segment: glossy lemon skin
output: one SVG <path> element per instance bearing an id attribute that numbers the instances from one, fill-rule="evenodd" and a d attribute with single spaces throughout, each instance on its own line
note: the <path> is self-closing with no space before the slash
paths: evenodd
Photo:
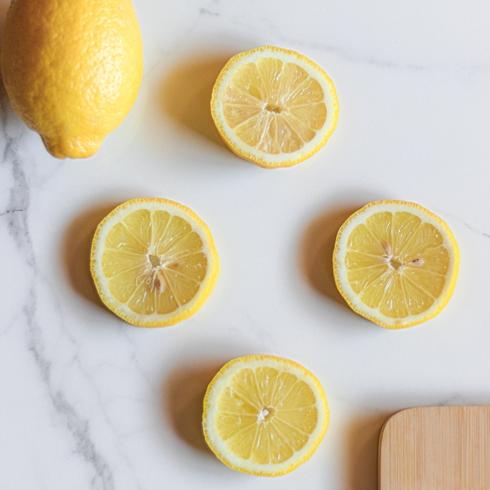
<path id="1" fill-rule="evenodd" d="M 142 43 L 139 25 L 131 0 L 14 0 L 7 14 L 1 60 L 3 81 L 13 109 L 30 127 L 40 134 L 48 151 L 54 156 L 60 158 L 82 158 L 91 156 L 98 150 L 105 137 L 123 121 L 136 99 L 142 78 Z"/>

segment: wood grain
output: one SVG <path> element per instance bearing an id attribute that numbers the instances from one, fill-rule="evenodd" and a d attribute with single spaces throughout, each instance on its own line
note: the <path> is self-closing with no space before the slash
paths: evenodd
<path id="1" fill-rule="evenodd" d="M 380 490 L 490 490 L 490 406 L 472 407 L 423 407 L 404 410 L 391 417 L 386 423 L 381 433 L 379 466 Z"/>

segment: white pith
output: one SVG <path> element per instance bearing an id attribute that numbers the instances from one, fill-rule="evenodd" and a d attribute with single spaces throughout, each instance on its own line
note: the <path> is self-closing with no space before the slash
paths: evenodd
<path id="1" fill-rule="evenodd" d="M 229 366 L 220 371 L 219 379 L 213 382 L 212 388 L 206 393 L 206 405 L 207 409 L 204 427 L 208 441 L 216 452 L 231 466 L 246 472 L 272 475 L 286 472 L 305 461 L 318 444 L 324 433 L 328 422 L 328 408 L 323 390 L 317 381 L 305 369 L 288 362 L 283 362 L 278 358 L 237 361 L 232 361 Z M 270 367 L 279 371 L 291 373 L 309 386 L 315 395 L 317 415 L 317 425 L 310 435 L 307 443 L 291 457 L 285 461 L 275 464 L 258 464 L 236 455 L 227 447 L 226 442 L 219 435 L 216 429 L 216 418 L 218 414 L 218 401 L 222 393 L 236 373 L 243 369 L 255 369 L 260 367 Z M 269 408 L 264 407 L 257 414 L 257 424 L 263 423 L 268 414 Z"/>
<path id="2" fill-rule="evenodd" d="M 358 214 L 350 218 L 337 239 L 335 260 L 336 278 L 352 306 L 360 311 L 368 317 L 376 319 L 382 323 L 394 327 L 401 324 L 415 324 L 432 317 L 439 311 L 452 286 L 452 279 L 455 273 L 457 245 L 450 237 L 450 232 L 438 219 L 414 204 L 398 202 L 374 205 L 368 206 Z M 408 212 L 418 217 L 422 222 L 426 222 L 434 226 L 439 232 L 443 239 L 443 245 L 449 253 L 449 263 L 444 286 L 438 297 L 428 309 L 418 314 L 397 318 L 390 317 L 384 314 L 377 308 L 373 308 L 365 304 L 360 298 L 359 294 L 353 290 L 347 277 L 348 269 L 345 265 L 345 259 L 348 249 L 347 245 L 350 235 L 355 228 L 366 221 L 370 216 L 383 212 Z"/>
<path id="3" fill-rule="evenodd" d="M 208 236 L 191 211 L 180 204 L 162 200 L 134 200 L 133 202 L 125 203 L 110 214 L 98 231 L 98 235 L 92 253 L 92 260 L 95 274 L 97 278 L 99 293 L 105 300 L 110 308 L 122 316 L 140 324 L 154 324 L 163 323 L 193 308 L 200 298 L 201 292 L 205 290 L 210 280 L 215 266 L 213 253 L 211 253 L 210 241 Z M 176 216 L 185 220 L 200 237 L 203 244 L 202 251 L 208 259 L 207 270 L 198 290 L 192 299 L 171 312 L 163 314 L 142 314 L 135 312 L 126 304 L 122 303 L 112 295 L 109 286 L 109 282 L 102 269 L 102 259 L 105 249 L 105 244 L 107 237 L 113 226 L 125 219 L 128 215 L 140 209 L 152 211 L 166 211 L 172 216 Z M 147 256 L 152 253 L 149 249 Z"/>
<path id="4" fill-rule="evenodd" d="M 286 162 L 301 160 L 304 156 L 316 151 L 328 133 L 331 132 L 336 122 L 336 117 L 338 109 L 338 104 L 333 83 L 322 70 L 307 61 L 302 57 L 293 53 L 271 49 L 269 50 L 258 50 L 240 58 L 225 74 L 221 80 L 215 95 L 215 114 L 218 118 L 220 126 L 235 148 L 240 148 L 243 153 L 251 155 L 257 159 L 272 165 L 280 165 Z M 294 152 L 273 154 L 262 151 L 246 143 L 237 136 L 235 132 L 227 123 L 223 111 L 224 92 L 235 74 L 244 64 L 251 63 L 264 58 L 274 58 L 286 63 L 293 63 L 305 70 L 311 78 L 315 79 L 320 85 L 324 94 L 324 102 L 327 108 L 327 115 L 324 124 L 316 133 L 313 139 L 308 142 L 302 147 Z"/>

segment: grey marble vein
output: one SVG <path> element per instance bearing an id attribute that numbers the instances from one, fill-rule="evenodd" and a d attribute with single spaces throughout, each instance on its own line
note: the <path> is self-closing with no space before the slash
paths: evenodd
<path id="1" fill-rule="evenodd" d="M 214 17 L 218 17 L 220 14 L 219 12 L 203 7 L 202 6 L 199 10 L 199 14 L 201 15 Z"/>
<path id="2" fill-rule="evenodd" d="M 443 215 L 445 215 L 464 226 L 467 229 L 474 234 L 483 238 L 490 239 L 490 232 L 485 231 L 474 225 L 462 218 L 451 213 L 441 210 L 437 211 Z"/>
<path id="3" fill-rule="evenodd" d="M 426 63 L 422 62 L 414 63 L 404 63 L 366 53 L 362 53 L 358 50 L 346 48 L 342 46 L 314 40 L 307 40 L 290 36 L 286 36 L 277 25 L 267 18 L 261 18 L 260 23 L 254 24 L 247 23 L 242 20 L 232 19 L 227 21 L 233 24 L 245 28 L 249 31 L 262 33 L 266 32 L 278 41 L 285 43 L 300 49 L 323 52 L 333 55 L 347 62 L 352 63 L 368 65 L 380 69 L 402 69 L 417 72 L 433 70 L 434 71 L 456 72 L 461 71 L 466 72 L 490 72 L 490 60 L 480 63 L 460 63 L 448 65 L 437 63 Z"/>
<path id="4" fill-rule="evenodd" d="M 19 253 L 31 272 L 29 279 L 30 286 L 28 290 L 22 310 L 24 321 L 26 327 L 27 347 L 31 354 L 55 411 L 64 422 L 75 442 L 75 452 L 92 468 L 93 474 L 91 487 L 95 489 L 108 490 L 114 489 L 114 484 L 112 471 L 106 461 L 97 449 L 91 437 L 89 422 L 80 415 L 62 392 L 53 385 L 51 374 L 52 366 L 44 351 L 44 343 L 41 326 L 38 322 L 37 315 L 37 303 L 36 284 L 40 277 L 37 268 L 34 247 L 29 227 L 29 209 L 31 202 L 31 192 L 28 180 L 18 150 L 18 145 L 23 131 L 11 136 L 7 129 L 10 113 L 4 99 L 1 104 L 1 121 L 0 130 L 5 142 L 2 164 L 11 166 L 12 184 L 9 191 L 9 199 L 7 207 L 3 214 L 7 219 L 8 233 L 16 245 Z"/>
<path id="5" fill-rule="evenodd" d="M 490 232 L 487 232 L 482 230 L 467 222 L 462 220 L 462 224 L 469 230 L 474 233 L 482 237 L 490 239 Z"/>
<path id="6" fill-rule="evenodd" d="M 9 199 L 6 210 L 2 214 L 7 217 L 7 225 L 9 233 L 29 267 L 35 268 L 35 260 L 32 243 L 27 220 L 27 210 L 30 204 L 30 194 L 29 185 L 18 154 L 18 145 L 22 135 L 22 131 L 14 135 L 10 135 L 7 129 L 10 113 L 7 104 L 2 99 L 1 108 L 1 125 L 0 129 L 5 142 L 2 158 L 3 164 L 10 165 L 12 178 L 13 183 L 9 191 Z"/>
<path id="7" fill-rule="evenodd" d="M 69 330 L 63 318 L 63 312 L 58 299 L 48 279 L 43 276 L 38 270 L 37 275 L 37 280 L 42 283 L 43 291 L 50 291 L 51 303 L 53 308 L 56 312 L 62 332 L 65 338 L 71 346 L 73 353 L 69 362 L 69 366 L 75 366 L 78 371 L 90 388 L 98 407 L 98 412 L 105 423 L 107 428 L 111 431 L 113 439 L 116 443 L 116 450 L 123 461 L 127 469 L 131 471 L 133 479 L 133 488 L 136 490 L 143 490 L 136 471 L 130 458 L 123 447 L 123 440 L 126 435 L 121 433 L 111 418 L 107 410 L 107 404 L 91 372 L 83 365 L 82 360 L 79 354 L 80 348 L 78 340 Z M 100 479 L 94 478 L 95 483 L 101 482 L 106 484 L 101 478 L 106 474 L 110 475 L 110 481 L 114 480 L 111 468 L 108 464 L 98 464 L 103 461 L 100 455 L 96 459 L 86 456 L 94 456 L 96 447 L 91 440 L 87 439 L 88 448 L 94 448 L 87 454 L 78 452 L 82 457 L 96 469 L 96 476 L 99 475 Z M 134 345 L 131 343 L 130 361 L 135 365 L 145 381 L 149 384 L 149 381 L 140 367 L 137 359 Z M 103 490 L 114 488 L 113 486 L 101 486 Z M 66 399 L 60 390 L 59 395 Z M 59 405 L 53 403 L 56 407 Z M 87 426 L 89 422 L 85 422 Z M 104 468 L 104 472 L 100 471 Z"/>
<path id="8" fill-rule="evenodd" d="M 0 211 L 0 216 L 5 216 L 14 213 L 20 213 L 25 211 L 25 209 L 6 209 L 5 211 L 1 212 Z"/>
<path id="9" fill-rule="evenodd" d="M 113 474 L 108 464 L 96 448 L 91 436 L 89 422 L 80 415 L 62 392 L 53 386 L 51 377 L 52 365 L 45 355 L 41 328 L 36 318 L 37 301 L 34 284 L 29 291 L 27 299 L 23 308 L 23 312 L 27 329 L 27 345 L 37 367 L 42 380 L 48 392 L 49 397 L 55 410 L 66 425 L 75 442 L 75 452 L 93 469 L 92 488 L 106 490 L 114 489 Z"/>

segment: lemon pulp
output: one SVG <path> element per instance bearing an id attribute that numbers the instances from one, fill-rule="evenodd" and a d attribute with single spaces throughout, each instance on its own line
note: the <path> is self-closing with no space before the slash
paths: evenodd
<path id="1" fill-rule="evenodd" d="M 382 201 L 372 203 L 353 215 L 339 231 L 334 254 L 334 270 L 338 288 L 349 304 L 359 313 L 384 326 L 396 328 L 419 323 L 436 315 L 448 301 L 454 287 L 459 261 L 458 247 L 451 231 L 443 221 L 424 208 L 416 204 L 399 201 Z"/>
<path id="2" fill-rule="evenodd" d="M 280 48 L 266 46 L 237 55 L 229 61 L 218 78 L 213 91 L 212 106 L 213 117 L 224 139 L 237 154 L 254 162 L 267 167 L 292 165 L 305 159 L 323 146 L 335 127 L 338 111 L 338 104 L 333 83 L 323 70 L 317 64 L 300 54 Z"/>
<path id="3" fill-rule="evenodd" d="M 328 420 L 328 412 L 324 392 L 317 379 L 302 366 L 289 360 L 270 356 L 246 356 L 230 362 L 220 371 L 208 389 L 205 401 L 205 413 L 203 419 L 205 435 L 211 448 L 224 463 L 239 471 L 272 476 L 290 471 L 309 458 L 324 434 Z"/>
<path id="4" fill-rule="evenodd" d="M 131 323 L 144 326 L 154 326 L 172 324 L 189 315 L 208 292 L 214 280 L 217 259 L 212 238 L 205 224 L 188 209 L 170 201 L 155 199 L 131 200 L 117 208 L 101 223 L 95 235 L 92 253 L 92 273 L 101 298 L 114 312 Z"/>

